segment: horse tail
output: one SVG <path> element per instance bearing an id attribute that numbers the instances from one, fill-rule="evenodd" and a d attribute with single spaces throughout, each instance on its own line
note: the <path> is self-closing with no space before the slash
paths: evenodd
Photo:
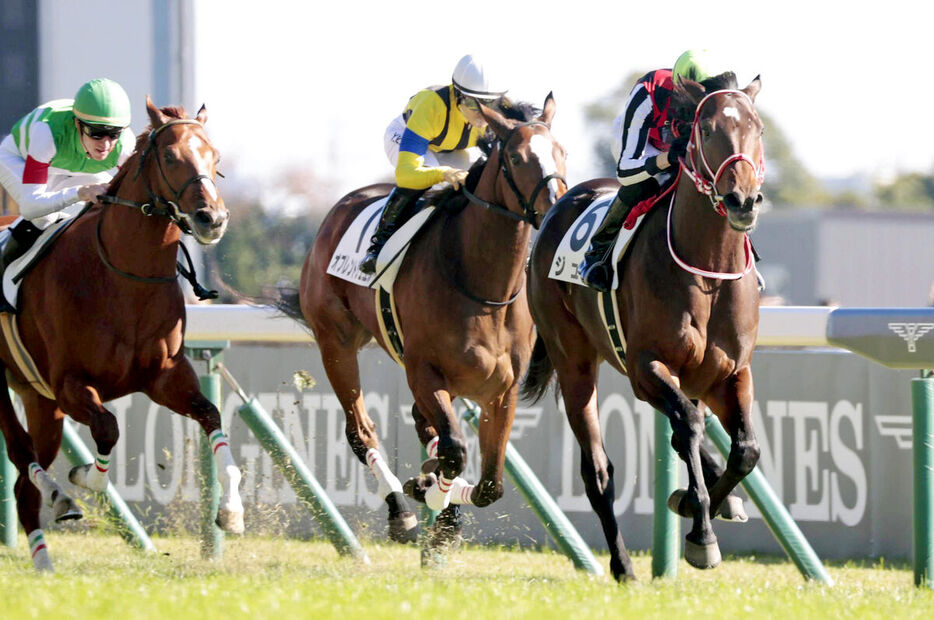
<path id="1" fill-rule="evenodd" d="M 301 311 L 300 302 L 299 290 L 295 288 L 279 287 L 277 290 L 278 294 L 277 297 L 271 299 L 269 304 L 286 316 L 298 322 L 302 325 L 307 328 L 308 326 L 307 322 Z"/>
<path id="2" fill-rule="evenodd" d="M 536 338 L 529 367 L 521 386 L 520 397 L 534 404 L 540 400 L 548 390 L 555 372 L 554 366 L 548 355 L 544 340 L 539 333 Z M 556 386 L 556 398 L 558 388 Z"/>

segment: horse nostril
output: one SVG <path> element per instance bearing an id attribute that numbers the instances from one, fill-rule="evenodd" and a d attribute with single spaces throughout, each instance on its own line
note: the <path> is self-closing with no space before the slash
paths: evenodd
<path id="1" fill-rule="evenodd" d="M 758 192 L 755 200 L 756 204 L 761 204 L 764 200 L 764 196 L 762 192 Z"/>
<path id="2" fill-rule="evenodd" d="M 735 192 L 730 192 L 724 197 L 723 201 L 728 208 L 733 210 L 737 210 L 741 208 L 743 202 L 739 195 Z"/>
<path id="3" fill-rule="evenodd" d="M 206 209 L 200 209 L 195 214 L 195 219 L 198 224 L 203 227 L 213 227 L 215 224 L 215 219 L 211 213 Z"/>

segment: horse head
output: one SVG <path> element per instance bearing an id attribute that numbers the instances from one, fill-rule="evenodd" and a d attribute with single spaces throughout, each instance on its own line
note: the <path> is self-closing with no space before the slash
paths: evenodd
<path id="1" fill-rule="evenodd" d="M 157 109 L 147 95 L 146 106 L 151 122 L 151 130 L 148 135 L 148 144 L 140 162 L 140 169 L 146 176 L 154 201 L 168 206 L 172 218 L 184 232 L 192 234 L 199 243 L 206 245 L 218 243 L 225 231 L 229 220 L 229 213 L 216 188 L 217 164 L 220 156 L 203 131 L 208 113 L 203 105 L 194 119 L 187 118 L 182 108 Z"/>
<path id="2" fill-rule="evenodd" d="M 690 119 L 690 139 L 683 168 L 694 180 L 698 190 L 710 196 L 715 210 L 726 216 L 730 226 L 737 231 L 750 231 L 755 225 L 763 198 L 761 187 L 764 177 L 764 152 L 761 137 L 764 126 L 753 104 L 761 86 L 758 75 L 746 88 L 737 89 L 735 74 L 728 72 L 700 83 L 684 80 L 675 87 L 672 104 L 675 116 L 685 124 Z"/>
<path id="3" fill-rule="evenodd" d="M 545 100 L 541 114 L 530 120 L 523 113 L 506 108 L 502 113 L 481 104 L 481 112 L 497 139 L 498 147 L 495 152 L 501 173 L 497 181 L 497 193 L 508 210 L 517 214 L 537 228 L 545 214 L 567 190 L 565 161 L 566 151 L 551 134 L 551 124 L 556 108 L 553 96 L 550 92 Z"/>

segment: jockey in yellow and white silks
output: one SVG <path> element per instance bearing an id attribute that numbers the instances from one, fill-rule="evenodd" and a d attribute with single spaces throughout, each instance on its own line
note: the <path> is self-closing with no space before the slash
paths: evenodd
<path id="1" fill-rule="evenodd" d="M 18 121 L 0 144 L 0 183 L 19 207 L 21 216 L 10 227 L 11 237 L 4 248 L 2 259 L 2 269 L 25 251 L 43 229 L 62 218 L 73 216 L 84 206 L 84 202 L 97 203 L 97 195 L 104 194 L 119 166 L 132 154 L 136 139 L 128 127 L 131 117 L 130 101 L 122 87 L 110 79 L 95 79 L 81 86 L 73 99 L 55 100 L 41 105 Z"/>
<path id="2" fill-rule="evenodd" d="M 466 179 L 468 167 L 481 155 L 476 145 L 486 131 L 486 123 L 480 112 L 478 99 L 488 103 L 502 97 L 506 91 L 491 81 L 482 62 L 472 55 L 465 55 L 454 68 L 451 84 L 423 89 L 410 99 L 401 115 L 392 121 L 386 131 L 384 139 L 386 154 L 395 169 L 396 187 L 390 195 L 367 254 L 359 266 L 364 273 L 374 273 L 378 254 L 385 242 L 399 226 L 411 216 L 418 198 L 429 188 L 445 181 L 458 190 Z"/>

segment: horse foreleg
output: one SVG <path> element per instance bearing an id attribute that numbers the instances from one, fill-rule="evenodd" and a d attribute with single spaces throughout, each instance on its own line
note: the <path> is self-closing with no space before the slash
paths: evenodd
<path id="1" fill-rule="evenodd" d="M 241 473 L 234 460 L 227 437 L 221 427 L 221 416 L 216 406 L 202 394 L 196 373 L 187 358 L 179 357 L 171 367 L 160 373 L 146 393 L 154 402 L 192 419 L 200 425 L 208 439 L 216 463 L 221 492 L 217 520 L 218 527 L 230 533 L 240 534 L 244 532 L 244 512 L 239 490 Z"/>
<path id="2" fill-rule="evenodd" d="M 106 491 L 112 450 L 119 437 L 119 429 L 114 415 L 104 407 L 97 389 L 73 375 L 65 377 L 58 395 L 59 408 L 77 421 L 88 426 L 96 445 L 97 454 L 94 463 L 73 467 L 69 474 L 69 479 L 73 484 L 98 492 Z"/>
<path id="3" fill-rule="evenodd" d="M 760 449 L 754 431 L 752 420 L 753 386 L 751 370 L 746 366 L 705 396 L 705 401 L 718 416 L 731 437 L 731 449 L 724 472 L 710 488 L 711 509 L 724 512 L 724 504 L 733 498 L 732 491 L 754 468 L 759 459 Z"/>
<path id="4" fill-rule="evenodd" d="M 563 363 L 557 366 L 558 375 L 568 420 L 581 450 L 580 472 L 583 479 L 588 500 L 599 519 L 611 554 L 610 567 L 614 578 L 619 581 L 634 580 L 635 575 L 631 560 L 618 527 L 613 505 L 615 500 L 614 470 L 613 465 L 605 451 L 599 420 L 596 385 L 599 360 L 594 359 L 589 362 L 570 364 Z"/>
<path id="5" fill-rule="evenodd" d="M 710 513 L 710 499 L 703 477 L 703 469 L 700 454 L 700 449 L 704 436 L 704 415 L 680 389 L 677 379 L 673 377 L 665 364 L 650 354 L 643 354 L 638 361 L 637 381 L 639 390 L 650 404 L 668 417 L 673 431 L 672 445 L 687 466 L 689 480 L 688 493 L 681 499 L 687 506 L 678 510 L 679 514 L 693 514 L 693 527 L 686 537 L 685 558 L 691 565 L 700 568 L 713 568 L 721 562 L 721 556 L 717 540 L 712 528 Z"/>
<path id="6" fill-rule="evenodd" d="M 424 492 L 424 500 L 430 509 L 440 511 L 447 507 L 451 500 L 451 491 L 454 484 L 462 485 L 462 481 L 456 480 L 465 467 L 466 459 L 466 442 L 460 427 L 458 418 L 453 408 L 450 394 L 445 388 L 443 378 L 430 365 L 409 373 L 410 387 L 415 397 L 417 407 L 425 416 L 438 433 L 437 450 L 438 465 L 437 484 L 432 483 Z"/>
<path id="7" fill-rule="evenodd" d="M 381 451 L 375 423 L 367 414 L 359 379 L 359 369 L 355 350 L 332 341 L 327 337 L 322 337 L 319 342 L 322 358 L 329 381 L 345 413 L 345 435 L 353 453 L 370 471 L 377 482 L 377 493 L 387 504 L 388 512 L 389 538 L 397 542 L 415 542 L 417 538 L 418 520 L 405 498 L 402 483 L 390 468 Z"/>

